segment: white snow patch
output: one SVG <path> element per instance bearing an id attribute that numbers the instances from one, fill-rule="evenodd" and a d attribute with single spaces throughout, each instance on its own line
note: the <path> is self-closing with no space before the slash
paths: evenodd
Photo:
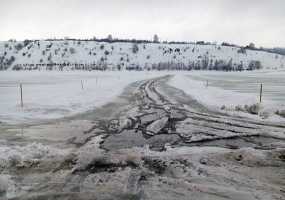
<path id="1" fill-rule="evenodd" d="M 0 121 L 14 124 L 26 122 L 27 123 L 42 120 L 61 118 L 90 110 L 103 105 L 113 100 L 122 93 L 123 89 L 130 83 L 162 75 L 166 73 L 130 72 L 85 72 L 81 71 L 71 72 L 59 72 L 55 71 L 49 72 L 45 71 L 37 72 L 12 72 L 8 71 L 0 73 Z M 23 97 L 24 107 L 21 109 L 20 102 L 20 93 L 19 84 L 23 83 Z M 83 83 L 83 88 L 82 90 L 81 80 Z"/>
<path id="2" fill-rule="evenodd" d="M 27 163 L 31 163 L 36 162 L 43 160 L 50 159 L 55 159 L 66 155 L 71 151 L 68 149 L 60 149 L 53 147 L 41 144 L 42 143 L 32 143 L 25 146 L 1 146 L 0 149 L 0 168 L 8 168 L 16 165 L 19 166 L 24 166 L 26 162 Z"/>
<path id="3" fill-rule="evenodd" d="M 211 85 L 211 79 L 215 80 L 215 76 L 210 76 L 219 74 L 219 79 L 223 75 L 225 76 L 225 80 L 228 74 L 224 72 L 191 72 L 189 73 L 177 74 L 170 80 L 169 84 L 174 87 L 181 89 L 199 102 L 208 107 L 214 109 L 221 110 L 222 105 L 226 107 L 226 112 L 233 114 L 256 118 L 255 116 L 245 113 L 235 111 L 235 107 L 238 106 L 244 107 L 246 105 L 251 105 L 255 104 L 259 102 L 259 98 L 258 89 L 257 89 L 256 93 L 248 93 L 246 84 L 243 88 L 245 92 L 239 92 L 232 90 L 219 87 Z M 280 102 L 273 100 L 265 95 L 263 97 L 263 101 L 261 104 L 261 109 L 260 113 L 265 113 L 265 112 L 269 114 L 268 120 L 273 121 L 280 121 L 284 120 L 280 117 L 273 114 L 280 109 L 284 109 L 285 105 L 281 98 Z M 247 76 L 253 75 L 248 72 L 243 72 L 244 78 L 242 75 L 238 78 L 243 78 L 246 80 Z M 197 80 L 192 77 L 202 77 L 202 80 Z M 278 97 L 279 93 L 275 94 L 270 97 Z M 269 78 L 272 73 L 279 73 L 275 72 L 268 73 Z M 235 75 L 233 71 L 230 75 Z M 206 80 L 209 79 L 208 86 Z M 217 81 L 223 81 L 222 77 L 221 79 Z M 257 78 L 258 82 L 263 80 L 260 80 Z M 284 72 L 280 71 L 279 74 Z M 256 72 L 259 73 L 264 73 L 262 72 Z"/>

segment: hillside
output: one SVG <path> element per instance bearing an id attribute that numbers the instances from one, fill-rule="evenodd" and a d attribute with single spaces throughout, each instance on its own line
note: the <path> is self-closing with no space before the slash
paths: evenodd
<path id="1" fill-rule="evenodd" d="M 285 56 L 263 51 L 245 49 L 238 47 L 227 46 L 208 44 L 177 44 L 155 43 L 110 42 L 87 41 L 73 40 L 37 40 L 33 41 L 26 41 L 20 42 L 12 41 L 0 42 L 0 70 L 73 70 L 77 69 L 90 70 L 161 70 L 165 69 L 188 70 L 194 69 L 199 70 L 222 70 L 226 71 L 237 70 L 272 69 L 277 69 L 284 68 L 285 64 Z"/>

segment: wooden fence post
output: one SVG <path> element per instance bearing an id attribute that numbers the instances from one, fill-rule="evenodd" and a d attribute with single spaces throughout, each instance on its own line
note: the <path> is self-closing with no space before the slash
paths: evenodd
<path id="1" fill-rule="evenodd" d="M 82 79 L 81 81 L 81 86 L 82 90 L 84 90 L 83 83 Z"/>
<path id="2" fill-rule="evenodd" d="M 263 84 L 261 82 L 260 89 L 260 104 L 262 102 L 262 98 L 263 88 Z"/>
<path id="3" fill-rule="evenodd" d="M 20 83 L 20 94 L 21 106 L 23 109 L 23 94 L 22 83 Z"/>

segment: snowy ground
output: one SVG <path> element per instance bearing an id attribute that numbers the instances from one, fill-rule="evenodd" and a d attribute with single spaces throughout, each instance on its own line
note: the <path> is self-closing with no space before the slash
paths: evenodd
<path id="1" fill-rule="evenodd" d="M 0 122 L 5 122 L 10 124 L 27 123 L 43 120 L 61 118 L 94 109 L 114 100 L 120 94 L 127 85 L 133 82 L 167 74 L 173 74 L 175 75 L 168 84 L 183 90 L 201 103 L 213 108 L 220 109 L 224 104 L 230 110 L 234 110 L 235 106 L 240 105 L 250 105 L 259 102 L 259 83 L 264 83 L 263 110 L 267 111 L 272 114 L 278 109 L 285 109 L 285 83 L 283 79 L 285 71 L 272 72 L 268 71 L 244 72 L 217 72 L 201 71 L 179 72 L 85 72 L 81 71 L 71 72 L 50 72 L 42 71 L 40 72 L 0 72 Z M 19 83 L 23 83 L 23 91 L 24 109 L 20 105 L 20 96 Z M 209 86 L 205 87 L 207 79 Z M 81 81 L 83 82 L 83 88 L 82 90 Z"/>
<path id="2" fill-rule="evenodd" d="M 0 72 L 0 122 L 5 122 L 14 124 L 19 123 L 28 123 L 41 120 L 60 118 L 91 110 L 113 100 L 116 96 L 120 95 L 125 87 L 129 84 L 133 82 L 161 75 L 164 73 L 153 73 L 143 72 L 139 73 L 125 72 L 82 72 L 78 71 L 74 72 L 58 72 L 54 71 L 50 72 L 42 71 L 44 72 Z M 19 84 L 23 83 L 23 94 L 24 108 L 21 108 L 20 103 L 20 93 Z M 82 90 L 81 81 L 83 81 L 83 88 Z"/>
<path id="3" fill-rule="evenodd" d="M 236 106 L 252 105 L 259 102 L 260 83 L 263 83 L 262 112 L 270 113 L 270 118 L 273 120 L 280 120 L 282 119 L 272 114 L 277 110 L 285 109 L 285 82 L 283 78 L 285 75 L 285 71 L 265 71 L 243 72 L 222 72 L 200 71 L 196 71 L 186 74 L 180 74 L 174 77 L 169 84 L 184 91 L 193 97 L 201 103 L 211 108 L 220 109 L 224 104 L 228 111 L 234 111 Z M 208 82 L 208 88 L 207 85 L 207 80 Z"/>
<path id="4" fill-rule="evenodd" d="M 95 109 L 93 113 L 98 118 L 90 120 L 92 123 L 68 120 L 36 126 L 26 126 L 23 132 L 17 131 L 12 127 L 0 131 L 0 199 L 26 200 L 39 199 L 45 200 L 50 199 L 91 200 L 95 198 L 99 200 L 114 199 L 122 200 L 129 199 L 162 200 L 174 199 L 189 200 L 189 195 L 194 200 L 225 199 L 238 200 L 242 199 L 253 200 L 277 200 L 284 199 L 285 151 L 285 145 L 284 124 L 274 123 L 225 115 L 206 108 L 184 93 L 168 85 L 171 76 L 164 76 L 159 78 L 149 79 L 133 85 L 125 90 L 121 98 L 110 105 Z"/>

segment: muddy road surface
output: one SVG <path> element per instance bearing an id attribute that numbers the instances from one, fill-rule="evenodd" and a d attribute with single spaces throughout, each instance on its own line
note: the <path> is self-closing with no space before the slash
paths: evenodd
<path id="1" fill-rule="evenodd" d="M 5 145 L 1 151 L 7 156 L 1 156 L 0 163 L 0 197 L 4 199 L 88 199 L 97 200 L 121 199 L 150 200 L 181 199 L 185 200 L 222 199 L 272 199 L 281 200 L 285 199 L 285 125 L 232 116 L 208 109 L 181 91 L 166 84 L 172 76 L 165 76 L 135 83 L 130 86 L 116 102 L 110 103 L 96 110 L 80 116 L 89 122 L 86 126 L 63 138 L 61 143 L 52 141 L 43 143 L 36 141 L 20 145 L 12 144 L 5 150 Z"/>

